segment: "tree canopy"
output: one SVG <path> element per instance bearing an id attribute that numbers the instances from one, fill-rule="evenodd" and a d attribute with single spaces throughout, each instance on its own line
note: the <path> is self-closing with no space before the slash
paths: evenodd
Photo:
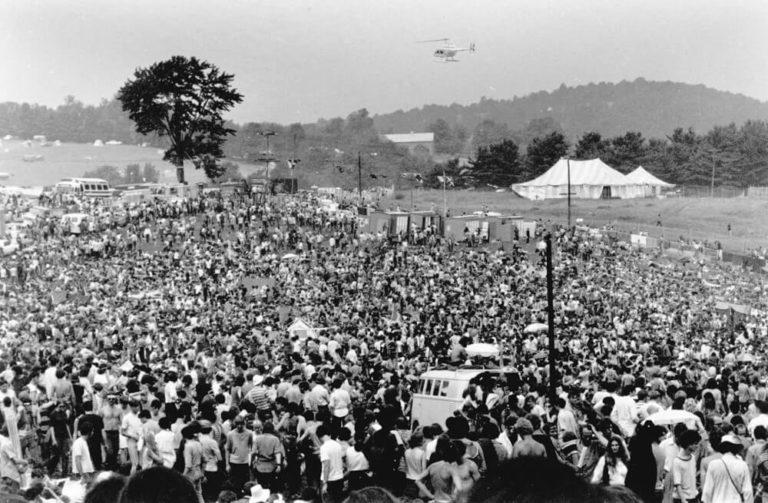
<path id="1" fill-rule="evenodd" d="M 504 140 L 500 143 L 492 144 L 487 147 L 479 147 L 475 158 L 472 162 L 471 172 L 478 185 L 485 185 L 492 188 L 507 187 L 522 180 L 518 152 L 518 147 L 512 140 Z"/>
<path id="2" fill-rule="evenodd" d="M 553 132 L 545 136 L 534 138 L 528 146 L 526 153 L 526 164 L 528 179 L 532 179 L 546 172 L 559 159 L 567 154 L 569 146 L 565 136 L 560 132 Z"/>
<path id="3" fill-rule="evenodd" d="M 177 177 L 180 183 L 184 181 L 183 161 L 193 161 L 195 167 L 205 169 L 210 178 L 215 178 L 217 160 L 223 156 L 222 148 L 227 136 L 233 134 L 235 130 L 226 126 L 222 114 L 231 109 L 233 105 L 242 101 L 242 95 L 230 86 L 235 76 L 223 72 L 211 64 L 193 57 L 173 56 L 169 60 L 158 62 L 147 68 L 140 68 L 135 71 L 133 79 L 127 81 L 119 90 L 118 97 L 124 110 L 135 123 L 137 132 L 143 134 L 154 133 L 167 138 L 170 144 L 163 158 L 177 167 Z"/>

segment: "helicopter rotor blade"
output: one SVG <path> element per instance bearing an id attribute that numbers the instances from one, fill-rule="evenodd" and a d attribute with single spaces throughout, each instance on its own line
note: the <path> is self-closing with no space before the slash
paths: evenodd
<path id="1" fill-rule="evenodd" d="M 443 42 L 447 42 L 451 39 L 445 38 L 441 38 L 443 39 L 436 39 L 428 40 L 418 41 L 415 43 L 426 43 Z"/>

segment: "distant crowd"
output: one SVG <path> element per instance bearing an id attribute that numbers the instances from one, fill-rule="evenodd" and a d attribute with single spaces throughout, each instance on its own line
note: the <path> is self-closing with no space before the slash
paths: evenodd
<path id="1" fill-rule="evenodd" d="M 768 335 L 768 299 L 764 277 L 716 262 L 685 263 L 566 230 L 555 231 L 555 315 L 557 374 L 548 375 L 546 333 L 525 331 L 528 325 L 546 322 L 546 282 L 542 252 L 522 242 L 500 252 L 446 239 L 433 226 L 398 236 L 366 233 L 360 216 L 327 210 L 312 193 L 255 200 L 214 196 L 111 206 L 100 200 L 28 201 L 16 197 L 0 199 L 7 214 L 19 217 L 38 204 L 46 208 L 28 229 L 18 252 L 0 258 L 0 477 L 3 493 L 33 499 L 61 490 L 50 480 L 67 479 L 68 498 L 110 502 L 167 483 L 199 501 L 334 501 L 389 498 L 440 502 L 488 501 L 527 491 L 543 502 L 547 488 L 514 486 L 532 467 L 570 479 L 571 491 L 555 483 L 548 490 L 584 501 L 753 501 L 768 478 L 768 377 L 765 358 Z M 469 384 L 460 407 L 442 423 L 421 425 L 412 411 L 422 373 L 439 365 L 452 370 L 480 362 L 495 373 Z M 468 345 L 484 342 L 504 347 L 504 367 L 469 355 Z M 93 217 L 79 235 L 63 227 L 58 211 L 87 213 Z M 715 309 L 719 300 L 749 306 L 749 315 Z M 288 326 L 298 318 L 311 326 L 305 333 L 289 333 Z M 551 376 L 559 383 L 554 397 L 546 391 Z"/>

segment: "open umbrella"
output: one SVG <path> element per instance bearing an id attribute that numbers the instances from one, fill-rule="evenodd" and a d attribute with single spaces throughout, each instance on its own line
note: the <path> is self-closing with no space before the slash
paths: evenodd
<path id="1" fill-rule="evenodd" d="M 548 329 L 548 325 L 543 323 L 533 323 L 529 325 L 524 329 L 524 333 L 538 333 L 549 330 Z"/>
<path id="2" fill-rule="evenodd" d="M 468 356 L 495 357 L 499 355 L 499 349 L 497 345 L 486 343 L 475 343 L 467 346 L 466 349 Z"/>
<path id="3" fill-rule="evenodd" d="M 650 415 L 646 420 L 651 422 L 655 425 L 674 425 L 680 423 L 684 423 L 689 429 L 694 429 L 699 421 L 698 417 L 691 413 L 684 410 L 668 409 Z"/>
<path id="4" fill-rule="evenodd" d="M 293 260 L 300 259 L 299 255 L 288 253 L 281 258 L 284 260 Z"/>

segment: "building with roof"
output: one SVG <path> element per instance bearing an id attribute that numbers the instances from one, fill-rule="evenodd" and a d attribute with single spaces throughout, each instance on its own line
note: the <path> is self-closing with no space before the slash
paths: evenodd
<path id="1" fill-rule="evenodd" d="M 399 146 L 406 147 L 411 154 L 418 155 L 430 156 L 434 154 L 434 133 L 429 132 L 416 133 L 412 132 L 403 134 L 388 134 L 382 135 L 385 139 L 394 143 Z"/>

